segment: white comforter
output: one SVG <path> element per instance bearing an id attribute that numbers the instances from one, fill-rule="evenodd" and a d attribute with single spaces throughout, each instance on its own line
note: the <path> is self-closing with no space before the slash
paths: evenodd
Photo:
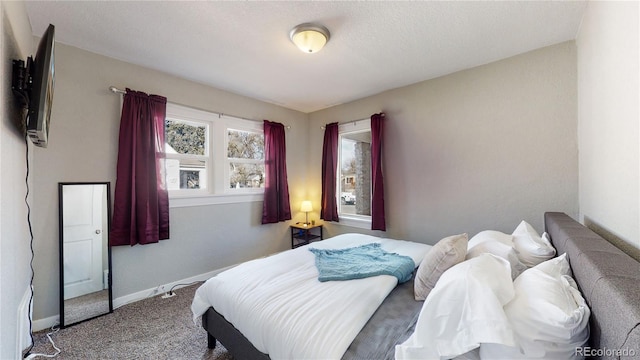
<path id="1" fill-rule="evenodd" d="M 241 332 L 260 351 L 267 354 L 273 359 L 340 359 L 347 348 L 388 294 L 397 285 L 397 278 L 386 275 L 354 280 L 319 282 L 314 256 L 306 247 L 330 249 L 345 248 L 378 241 L 384 250 L 412 257 L 417 266 L 431 246 L 413 242 L 380 238 L 361 234 L 345 234 L 264 258 L 243 263 L 210 279 L 197 289 L 191 307 L 195 320 L 212 306 Z"/>

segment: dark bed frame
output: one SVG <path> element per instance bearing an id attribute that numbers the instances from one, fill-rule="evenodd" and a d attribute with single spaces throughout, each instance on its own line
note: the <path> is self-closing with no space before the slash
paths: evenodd
<path id="1" fill-rule="evenodd" d="M 207 311 L 202 317 L 202 326 L 207 331 L 208 339 L 207 341 L 209 349 L 214 349 L 216 345 L 216 340 L 220 342 L 234 358 L 240 360 L 245 359 L 250 360 L 257 359 L 269 359 L 268 355 L 263 353 L 256 349 L 250 341 L 238 330 L 221 315 L 211 307 Z"/>
<path id="2" fill-rule="evenodd" d="M 640 359 L 640 263 L 592 231 L 562 212 L 548 212 L 544 214 L 545 228 L 559 254 L 566 253 L 572 269 L 574 277 L 591 311 L 590 324 L 590 342 L 591 354 L 601 355 L 594 358 L 613 359 Z M 213 349 L 216 345 L 216 339 L 237 359 L 269 359 L 268 355 L 257 350 L 242 333 L 211 307 L 202 317 L 202 325 L 208 335 L 208 348 Z"/>

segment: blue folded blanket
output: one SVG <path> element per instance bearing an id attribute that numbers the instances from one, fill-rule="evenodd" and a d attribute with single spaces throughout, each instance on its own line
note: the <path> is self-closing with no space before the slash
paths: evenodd
<path id="1" fill-rule="evenodd" d="M 397 277 L 400 284 L 410 280 L 415 266 L 414 260 L 410 257 L 388 252 L 382 249 L 380 243 L 371 243 L 355 247 L 342 249 L 323 249 L 309 248 L 309 250 L 315 254 L 315 263 L 319 271 L 319 281 L 346 280 L 363 278 L 380 275 L 391 275 Z"/>

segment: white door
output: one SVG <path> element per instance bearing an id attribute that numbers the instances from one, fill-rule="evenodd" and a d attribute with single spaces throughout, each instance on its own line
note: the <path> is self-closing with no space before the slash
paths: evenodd
<path id="1" fill-rule="evenodd" d="M 103 239 L 102 219 L 103 199 L 105 195 L 104 185 L 74 185 L 63 187 L 63 197 L 64 201 L 63 214 L 63 235 L 64 249 L 63 253 L 64 275 L 64 300 L 99 291 L 103 289 L 102 259 Z"/>

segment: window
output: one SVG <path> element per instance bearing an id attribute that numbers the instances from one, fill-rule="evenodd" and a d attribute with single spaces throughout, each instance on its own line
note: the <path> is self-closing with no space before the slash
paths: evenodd
<path id="1" fill-rule="evenodd" d="M 262 123 L 208 112 L 168 103 L 165 124 L 165 141 L 167 177 L 167 183 L 172 206 L 184 206 L 261 200 L 254 195 L 262 196 L 264 184 L 264 139 Z"/>
<path id="2" fill-rule="evenodd" d="M 228 129 L 227 158 L 229 173 L 229 188 L 233 189 L 252 188 L 264 188 L 265 169 L 264 164 L 264 136 L 262 133 Z"/>
<path id="3" fill-rule="evenodd" d="M 166 163 L 167 179 L 167 186 L 169 191 L 184 189 L 206 189 L 208 181 L 207 176 L 207 172 L 209 161 L 209 145 L 207 140 L 209 129 L 209 125 L 204 122 L 187 121 L 178 119 L 174 119 L 167 116 L 165 123 L 165 150 L 167 159 Z"/>
<path id="4" fill-rule="evenodd" d="M 371 133 L 369 119 L 341 125 L 339 129 L 339 162 L 337 191 L 338 201 L 338 210 L 341 220 L 346 219 L 366 221 L 370 222 L 371 216 Z"/>

